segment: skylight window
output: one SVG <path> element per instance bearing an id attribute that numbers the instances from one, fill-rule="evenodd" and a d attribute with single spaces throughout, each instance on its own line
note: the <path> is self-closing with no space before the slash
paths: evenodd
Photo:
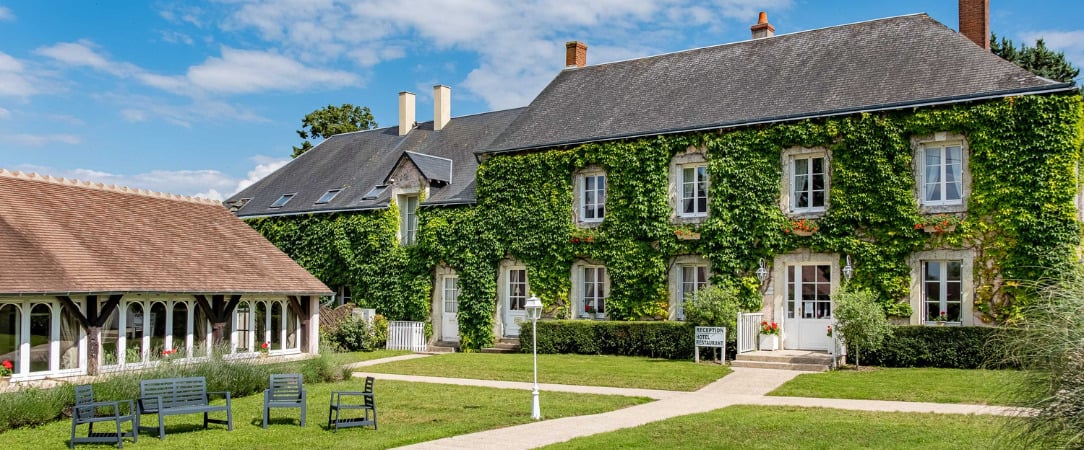
<path id="1" fill-rule="evenodd" d="M 335 198 L 343 189 L 333 189 L 328 191 L 314 203 L 319 204 L 324 204 L 329 202 Z"/>
<path id="2" fill-rule="evenodd" d="M 372 200 L 377 198 L 387 189 L 388 185 L 376 185 L 367 193 L 365 195 L 362 199 L 365 200 Z"/>
<path id="3" fill-rule="evenodd" d="M 278 199 L 269 206 L 272 208 L 278 208 L 283 206 L 287 204 L 296 194 L 284 194 Z"/>

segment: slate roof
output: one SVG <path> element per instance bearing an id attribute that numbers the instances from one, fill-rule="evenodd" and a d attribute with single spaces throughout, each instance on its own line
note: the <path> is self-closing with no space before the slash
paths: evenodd
<path id="1" fill-rule="evenodd" d="M 126 293 L 325 295 L 332 293 L 327 287 L 217 202 L 0 170 L 0 295 L 48 295 Z"/>
<path id="2" fill-rule="evenodd" d="M 286 215 L 385 208 L 389 203 L 391 188 L 374 199 L 363 198 L 375 185 L 383 183 L 401 158 L 408 157 L 431 180 L 447 181 L 430 187 L 430 195 L 421 205 L 470 204 L 475 202 L 475 174 L 478 164 L 473 151 L 489 145 L 523 109 L 519 108 L 452 118 L 441 131 L 433 131 L 433 122 L 423 122 L 404 136 L 398 136 L 398 126 L 336 135 L 327 139 L 275 172 L 231 197 L 225 203 L 229 205 L 236 201 L 247 198 L 253 199 L 234 213 L 241 217 Z M 342 188 L 342 192 L 326 205 L 314 203 L 328 190 Z M 282 194 L 297 193 L 289 203 L 279 208 L 269 208 Z"/>
<path id="3" fill-rule="evenodd" d="M 840 114 L 1049 91 L 1074 89 L 1071 84 L 1059 83 L 1033 75 L 977 46 L 962 35 L 922 13 L 870 21 L 612 63 L 563 70 L 492 145 L 480 146 L 480 154 L 543 148 L 619 138 L 728 127 Z"/>

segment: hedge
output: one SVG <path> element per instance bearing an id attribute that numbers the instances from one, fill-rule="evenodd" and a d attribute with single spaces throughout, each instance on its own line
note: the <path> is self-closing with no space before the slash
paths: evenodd
<path id="1" fill-rule="evenodd" d="M 544 354 L 585 354 L 639 356 L 673 359 L 692 359 L 694 347 L 693 326 L 685 322 L 662 321 L 598 321 L 576 320 L 544 320 L 538 322 L 538 352 Z M 523 325 L 519 339 L 521 352 L 531 353 L 531 328 Z M 733 345 L 728 344 L 728 351 L 732 354 Z"/>
<path id="2" fill-rule="evenodd" d="M 893 328 L 893 335 L 887 338 L 882 349 L 871 352 L 861 352 L 861 364 L 888 367 L 926 367 L 972 369 L 979 368 L 1006 368 L 999 344 L 1007 334 L 1018 333 L 1013 329 L 993 327 L 935 326 L 899 326 Z M 853 355 L 848 355 L 848 362 L 854 364 Z"/>

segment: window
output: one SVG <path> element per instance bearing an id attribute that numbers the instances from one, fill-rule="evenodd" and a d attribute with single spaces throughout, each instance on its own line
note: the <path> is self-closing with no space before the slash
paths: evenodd
<path id="1" fill-rule="evenodd" d="M 680 196 L 680 208 L 679 216 L 688 217 L 701 217 L 707 215 L 708 178 L 706 165 L 682 166 L 679 183 L 681 187 Z"/>
<path id="2" fill-rule="evenodd" d="M 278 199 L 269 206 L 272 208 L 278 208 L 283 206 L 287 204 L 296 194 L 284 194 Z"/>
<path id="3" fill-rule="evenodd" d="M 363 196 L 362 200 L 372 200 L 377 198 L 387 189 L 388 185 L 376 185 L 369 191 Z"/>
<path id="4" fill-rule="evenodd" d="M 417 231 L 417 210 L 419 197 L 415 195 L 400 196 L 400 215 L 401 245 L 407 246 L 415 244 Z"/>
<path id="5" fill-rule="evenodd" d="M 292 353 L 300 350 L 300 342 L 297 338 L 300 321 L 299 317 L 291 311 L 286 300 L 253 300 L 239 302 L 234 312 L 232 334 L 232 342 L 234 353 L 251 353 L 260 351 L 264 343 L 268 344 L 268 352 L 272 354 Z"/>
<path id="6" fill-rule="evenodd" d="M 963 148 L 958 142 L 953 144 L 925 144 L 920 147 L 919 156 L 919 164 L 921 204 L 933 206 L 944 205 L 956 205 L 962 203 L 963 193 Z"/>
<path id="7" fill-rule="evenodd" d="M 338 287 L 336 294 L 337 300 L 337 305 L 352 304 L 352 296 L 351 287 L 343 285 Z"/>
<path id="8" fill-rule="evenodd" d="M 335 198 L 343 189 L 334 189 L 328 191 L 315 202 L 317 204 L 324 204 L 329 202 Z"/>
<path id="9" fill-rule="evenodd" d="M 924 305 L 924 320 L 928 322 L 961 322 L 962 314 L 962 308 L 963 262 L 959 260 L 941 260 L 939 261 L 922 261 L 922 293 Z"/>
<path id="10" fill-rule="evenodd" d="M 457 313 L 458 309 L 458 301 L 459 289 L 457 277 L 451 276 L 443 277 L 443 288 L 444 314 L 450 314 Z"/>
<path id="11" fill-rule="evenodd" d="M 510 269 L 508 273 L 508 306 L 509 310 L 518 311 L 525 311 L 525 306 L 528 289 L 526 269 Z"/>
<path id="12" fill-rule="evenodd" d="M 826 319 L 831 318 L 831 265 L 787 265 L 786 270 L 786 278 L 787 318 L 816 319 Z"/>
<path id="13" fill-rule="evenodd" d="M 679 320 L 684 320 L 684 302 L 689 300 L 696 301 L 697 292 L 708 285 L 708 266 L 705 264 L 697 264 L 695 265 L 684 265 L 680 266 L 678 274 L 678 296 L 676 308 L 676 315 Z"/>
<path id="14" fill-rule="evenodd" d="M 822 156 L 798 156 L 791 159 L 792 171 L 791 176 L 790 211 L 795 212 L 817 212 L 824 211 L 826 202 L 826 158 Z"/>
<path id="15" fill-rule="evenodd" d="M 588 222 L 598 222 L 603 220 L 605 216 L 605 209 L 607 182 L 605 174 L 590 174 L 582 176 L 580 197 L 581 205 L 580 211 L 581 215 L 581 221 Z"/>
<path id="16" fill-rule="evenodd" d="M 604 315 L 606 312 L 605 302 L 607 295 L 607 283 L 608 279 L 605 267 L 591 266 L 582 267 L 582 277 L 581 302 L 584 314 L 591 314 Z"/>

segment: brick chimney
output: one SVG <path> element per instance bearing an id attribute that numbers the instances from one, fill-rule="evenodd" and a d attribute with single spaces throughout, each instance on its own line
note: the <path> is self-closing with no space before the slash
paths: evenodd
<path id="1" fill-rule="evenodd" d="M 768 21 L 766 12 L 762 11 L 759 12 L 758 23 L 750 27 L 752 34 L 752 39 L 758 39 L 770 37 L 773 37 L 775 29 Z"/>
<path id="2" fill-rule="evenodd" d="M 439 131 L 443 129 L 450 120 L 450 87 L 442 85 L 435 85 L 433 89 L 434 103 L 434 130 Z"/>
<path id="3" fill-rule="evenodd" d="M 586 64 L 587 45 L 578 41 L 570 41 L 566 43 L 566 67 L 584 67 Z"/>
<path id="4" fill-rule="evenodd" d="M 990 29 L 989 0 L 959 0 L 959 32 L 972 41 L 987 50 L 990 50 Z"/>
<path id="5" fill-rule="evenodd" d="M 415 94 L 407 91 L 399 92 L 399 135 L 402 136 L 408 134 L 410 130 L 414 128 L 415 120 Z"/>

